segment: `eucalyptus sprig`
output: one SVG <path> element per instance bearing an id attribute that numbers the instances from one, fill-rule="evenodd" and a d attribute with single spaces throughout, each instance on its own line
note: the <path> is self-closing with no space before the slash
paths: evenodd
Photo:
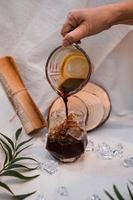
<path id="1" fill-rule="evenodd" d="M 22 152 L 31 146 L 31 144 L 27 144 L 34 138 L 31 138 L 22 142 L 19 142 L 19 138 L 21 134 L 22 130 L 22 128 L 21 128 L 17 130 L 15 134 L 15 140 L 14 142 L 8 137 L 1 133 L 0 134 L 0 146 L 3 151 L 5 155 L 5 159 L 3 163 L 2 169 L 0 169 L 0 177 L 6 176 L 13 177 L 17 178 L 24 181 L 28 181 L 33 179 L 39 176 L 39 175 L 30 176 L 26 176 L 19 172 L 20 170 L 20 169 L 24 171 L 29 171 L 37 169 L 37 167 L 28 167 L 20 163 L 17 162 L 25 160 L 31 160 L 35 162 L 38 162 L 33 158 L 29 157 L 21 156 L 21 152 Z M 14 193 L 8 185 L 3 182 L 0 181 L 0 187 L 1 187 L 6 190 L 11 194 L 13 199 L 20 200 L 24 199 L 29 196 L 35 193 L 36 191 L 30 193 L 19 195 L 15 195 Z"/>
<path id="2" fill-rule="evenodd" d="M 109 199 L 114 200 L 116 200 L 117 197 L 117 200 L 126 200 L 116 186 L 117 185 L 113 185 L 113 189 L 116 196 L 116 198 L 113 197 L 108 191 L 104 190 L 105 194 L 107 195 Z M 130 188 L 129 185 L 129 184 L 127 184 L 127 188 L 129 196 L 129 200 L 133 200 L 133 193 Z M 133 185 L 133 182 L 129 181 L 130 184 L 132 185 Z"/>

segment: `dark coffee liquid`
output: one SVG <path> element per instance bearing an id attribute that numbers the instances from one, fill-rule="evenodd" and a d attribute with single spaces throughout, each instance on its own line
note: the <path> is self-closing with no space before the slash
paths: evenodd
<path id="1" fill-rule="evenodd" d="M 68 118 L 68 98 L 66 97 L 64 98 L 63 99 L 65 106 L 66 118 L 67 120 Z"/>
<path id="2" fill-rule="evenodd" d="M 82 84 L 85 80 L 86 79 L 73 78 L 69 78 L 65 80 L 64 81 L 59 87 L 59 91 L 62 91 L 60 92 L 67 96 L 67 94 L 68 94 L 73 91 L 80 87 L 81 84 L 82 86 Z"/>
<path id="3" fill-rule="evenodd" d="M 66 79 L 59 87 L 60 95 L 63 99 L 65 106 L 66 115 L 66 119 L 68 119 L 68 104 L 67 106 L 68 101 L 68 97 L 69 93 L 73 91 L 81 85 L 84 81 L 84 79 L 74 78 L 68 78 L 70 79 Z"/>
<path id="4" fill-rule="evenodd" d="M 62 92 L 61 92 L 58 94 L 62 97 L 65 107 L 66 119 L 68 119 L 68 95 Z"/>
<path id="5" fill-rule="evenodd" d="M 48 137 L 47 143 L 46 145 L 46 149 L 56 158 L 63 161 L 64 159 L 77 158 L 81 156 L 84 152 L 87 144 L 87 136 L 85 135 L 82 136 L 83 132 L 84 132 L 73 119 L 72 114 L 70 114 L 66 120 L 61 124 L 58 126 L 57 126 L 50 130 Z M 67 120 L 67 124 L 66 122 Z"/>
<path id="6" fill-rule="evenodd" d="M 79 157 L 84 153 L 86 145 L 87 145 L 87 136 L 82 133 L 84 133 L 83 128 L 82 130 L 74 119 L 72 115 L 73 114 L 68 114 L 68 100 L 69 92 L 71 92 L 80 86 L 84 80 L 85 79 L 75 79 L 71 78 L 66 80 L 59 86 L 59 94 L 62 98 L 64 102 L 65 106 L 66 118 L 64 122 L 59 125 L 56 126 L 52 129 L 50 131 L 48 135 L 48 141 L 47 139 L 46 149 L 56 158 L 63 161 L 66 159 L 77 158 Z"/>

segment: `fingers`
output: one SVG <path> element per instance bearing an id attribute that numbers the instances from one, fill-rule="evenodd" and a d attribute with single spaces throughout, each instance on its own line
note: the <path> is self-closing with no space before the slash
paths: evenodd
<path id="1" fill-rule="evenodd" d="M 78 24 L 78 22 L 76 14 L 74 11 L 72 11 L 68 14 L 67 19 L 65 23 L 62 28 L 61 32 L 62 36 L 64 36 L 75 28 Z"/>
<path id="2" fill-rule="evenodd" d="M 80 40 L 78 41 L 73 42 L 73 39 L 71 38 L 66 39 L 68 38 L 64 38 L 62 43 L 62 47 L 63 45 L 65 47 L 70 45 L 74 43 L 79 44 L 81 44 L 81 41 Z"/>
<path id="3" fill-rule="evenodd" d="M 80 25 L 73 30 L 66 34 L 65 35 L 63 39 L 63 46 L 66 46 L 71 45 L 71 44 L 80 42 L 80 40 L 88 35 L 88 27 L 85 23 L 81 23 Z"/>
<path id="4" fill-rule="evenodd" d="M 63 25 L 61 32 L 62 36 L 64 36 L 68 33 L 74 29 L 74 27 L 70 24 L 67 22 Z"/>
<path id="5" fill-rule="evenodd" d="M 87 26 L 85 22 L 83 22 L 83 18 L 80 15 L 80 11 L 74 10 L 76 11 L 71 11 L 68 15 L 67 19 L 65 23 L 62 28 L 61 33 L 64 38 L 63 39 L 63 46 L 67 46 L 72 44 L 75 43 L 81 43 L 80 40 L 81 39 L 86 36 L 87 36 Z"/>

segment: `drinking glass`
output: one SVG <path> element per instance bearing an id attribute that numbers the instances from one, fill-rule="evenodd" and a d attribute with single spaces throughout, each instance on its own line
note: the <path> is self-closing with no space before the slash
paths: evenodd
<path id="1" fill-rule="evenodd" d="M 65 112 L 65 107 L 62 99 L 61 98 L 57 99 L 51 108 L 49 112 L 48 125 L 48 136 L 47 140 L 46 149 L 57 159 L 63 162 L 73 162 L 83 154 L 87 145 L 87 135 L 85 125 L 86 120 L 88 116 L 87 115 L 87 109 L 85 104 L 78 98 L 74 96 L 70 97 L 69 98 L 68 105 L 69 113 L 67 122 L 66 123 Z"/>

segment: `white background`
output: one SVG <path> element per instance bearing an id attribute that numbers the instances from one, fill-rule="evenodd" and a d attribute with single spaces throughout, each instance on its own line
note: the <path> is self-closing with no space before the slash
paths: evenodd
<path id="1" fill-rule="evenodd" d="M 124 154 L 122 159 L 116 158 L 110 161 L 104 161 L 100 159 L 93 153 L 87 154 L 84 157 L 73 164 L 61 164 L 57 173 L 53 175 L 38 171 L 41 175 L 40 177 L 27 183 L 14 182 L 10 177 L 6 179 L 13 191 L 18 194 L 37 190 L 37 193 L 28 200 L 34 200 L 38 194 L 44 194 L 47 200 L 53 200 L 64 199 L 58 197 L 56 191 L 59 186 L 66 186 L 71 197 L 67 199 L 85 200 L 94 193 L 97 193 L 103 200 L 108 198 L 104 194 L 103 189 L 107 189 L 112 193 L 112 184 L 116 184 L 128 199 L 126 191 L 126 184 L 128 180 L 133 180 L 133 175 L 132 168 L 123 168 L 122 163 L 123 159 L 129 156 L 133 156 L 133 30 L 131 26 L 118 25 L 107 31 L 83 40 L 81 45 L 90 57 L 94 67 L 94 72 L 91 79 L 106 88 L 110 96 L 112 104 L 112 112 L 110 118 L 102 127 L 87 136 L 97 144 L 103 142 L 113 145 L 121 142 L 124 146 Z M 44 71 L 47 57 L 54 48 L 61 44 L 60 30 L 69 10 L 75 8 L 94 6 L 101 5 L 105 3 L 115 2 L 117 1 L 101 0 L 51 0 L 0 0 L 0 56 L 10 55 L 15 58 L 24 81 L 30 93 L 43 114 L 46 118 L 48 107 L 56 95 L 47 82 Z M 22 125 L 17 117 L 12 122 L 9 121 L 14 114 L 14 111 L 7 98 L 1 86 L 0 89 L 0 131 L 13 139 L 15 130 Z M 44 135 L 46 130 L 35 137 L 33 147 L 27 154 L 27 156 L 32 154 L 41 161 L 45 160 L 48 155 L 44 147 Z M 0 200 L 8 200 L 9 196 L 5 195 L 4 191 L 0 189 Z M 24 131 L 22 138 L 28 138 Z"/>

